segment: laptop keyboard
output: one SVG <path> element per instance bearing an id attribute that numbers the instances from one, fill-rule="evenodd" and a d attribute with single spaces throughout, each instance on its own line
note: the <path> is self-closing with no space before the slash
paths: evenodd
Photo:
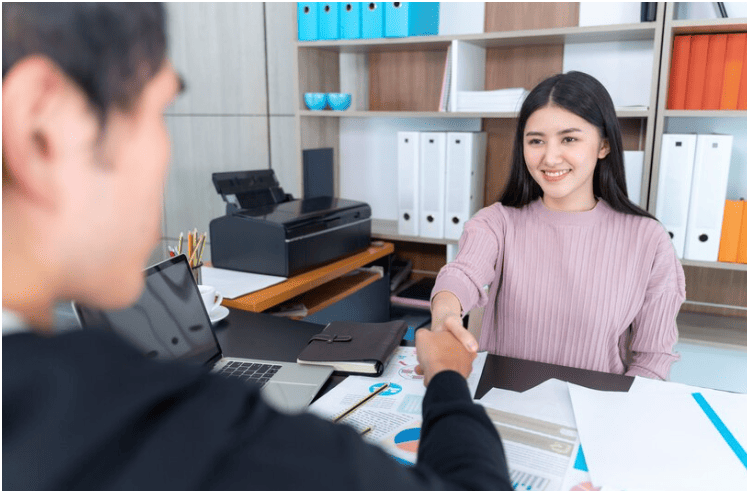
<path id="1" fill-rule="evenodd" d="M 243 381 L 257 383 L 262 387 L 281 369 L 281 365 L 262 364 L 233 361 L 222 367 L 218 374 L 231 378 L 235 378 Z"/>

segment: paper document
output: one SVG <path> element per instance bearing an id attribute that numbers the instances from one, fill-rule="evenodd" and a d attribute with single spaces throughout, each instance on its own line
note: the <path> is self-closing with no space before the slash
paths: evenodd
<path id="1" fill-rule="evenodd" d="M 593 488 L 580 445 L 575 418 L 566 382 L 555 379 L 551 379 L 523 393 L 493 388 L 480 400 L 501 436 L 514 490 L 589 490 Z"/>
<path id="2" fill-rule="evenodd" d="M 747 490 L 746 452 L 746 395 L 700 389 L 704 394 L 697 392 L 719 417 L 723 412 L 723 427 L 716 425 L 698 399 L 678 385 L 636 381 L 629 393 L 596 391 L 568 383 L 581 441 L 585 449 L 585 457 L 594 484 L 631 490 Z M 728 431 L 740 445 L 727 441 L 724 431 Z M 739 448 L 743 450 L 743 465 Z"/>
<path id="3" fill-rule="evenodd" d="M 282 282 L 287 279 L 282 277 L 251 273 L 204 266 L 202 269 L 202 280 L 203 284 L 213 286 L 227 299 L 233 299 L 265 288 Z"/>
<path id="4" fill-rule="evenodd" d="M 418 362 L 416 358 L 416 347 L 398 347 L 390 359 L 382 375 L 378 377 L 350 376 L 311 405 L 309 411 L 325 419 L 330 420 L 381 385 L 389 382 L 390 387 L 339 422 L 349 425 L 360 431 L 371 426 L 372 430 L 365 436 L 368 441 L 379 442 L 405 425 L 416 423 L 418 428 L 421 418 L 421 405 L 426 390 L 422 376 L 416 374 L 414 370 Z M 473 363 L 473 370 L 467 380 L 473 396 L 478 385 L 486 358 L 486 352 L 480 352 Z"/>

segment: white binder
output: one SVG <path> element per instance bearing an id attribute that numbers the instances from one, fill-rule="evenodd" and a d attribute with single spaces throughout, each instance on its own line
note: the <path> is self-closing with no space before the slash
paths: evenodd
<path id="1" fill-rule="evenodd" d="M 430 238 L 444 238 L 445 184 L 446 154 L 446 142 L 447 134 L 443 132 L 420 132 L 420 179 L 419 202 L 420 206 L 419 223 L 420 236 Z"/>
<path id="2" fill-rule="evenodd" d="M 627 187 L 628 197 L 630 201 L 644 208 L 641 202 L 641 186 L 643 170 L 644 155 L 644 151 L 623 151 L 625 174 L 625 179 Z"/>
<path id="3" fill-rule="evenodd" d="M 687 219 L 697 137 L 696 134 L 663 134 L 658 179 L 658 190 L 656 204 L 656 217 L 664 226 L 670 235 L 678 257 L 683 258 L 685 244 Z"/>
<path id="4" fill-rule="evenodd" d="M 420 147 L 419 132 L 397 132 L 397 147 L 398 171 L 397 181 L 398 197 L 398 235 L 419 236 L 419 163 Z"/>
<path id="5" fill-rule="evenodd" d="M 697 136 L 694 167 L 686 232 L 686 241 L 684 255 L 685 259 L 705 261 L 717 261 L 718 257 L 730 164 L 733 135 L 724 135 L 711 134 Z"/>
<path id="6" fill-rule="evenodd" d="M 486 153 L 486 133 L 456 132 L 447 133 L 447 145 L 445 194 L 445 215 L 444 238 L 458 240 L 462 233 L 465 222 L 482 207 L 484 199 L 484 173 Z"/>

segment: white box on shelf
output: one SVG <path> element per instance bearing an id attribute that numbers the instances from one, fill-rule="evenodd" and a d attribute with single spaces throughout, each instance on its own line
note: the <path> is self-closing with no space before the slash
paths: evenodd
<path id="1" fill-rule="evenodd" d="M 686 238 L 684 259 L 703 261 L 717 261 L 718 257 L 729 170 L 733 135 L 702 134 L 697 136 L 695 156 L 686 232 Z"/>
<path id="2" fill-rule="evenodd" d="M 693 134 L 663 134 L 658 177 L 658 191 L 656 203 L 656 218 L 664 225 L 670 236 L 678 257 L 683 259 L 686 236 L 686 228 L 693 171 L 697 136 Z"/>
<path id="3" fill-rule="evenodd" d="M 485 2 L 440 2 L 439 23 L 439 35 L 479 34 L 484 32 L 485 16 Z"/>
<path id="4" fill-rule="evenodd" d="M 639 23 L 641 15 L 641 2 L 579 2 L 579 26 L 593 26 L 619 24 L 634 23 Z"/>
<path id="5" fill-rule="evenodd" d="M 458 111 L 458 91 L 483 91 L 485 82 L 486 54 L 486 48 L 466 42 L 453 39 L 451 47 L 451 73 L 449 107 L 449 111 Z"/>
<path id="6" fill-rule="evenodd" d="M 445 186 L 446 152 L 446 145 L 447 133 L 441 132 L 421 132 L 420 137 L 420 161 L 419 226 L 420 236 L 430 238 L 444 238 Z"/>
<path id="7" fill-rule="evenodd" d="M 444 193 L 445 197 L 445 223 L 444 238 L 458 240 L 462 233 L 465 222 L 473 216 L 483 205 L 484 193 L 484 175 L 486 152 L 486 133 L 475 133 L 462 132 L 447 134 L 446 176 Z"/>
<path id="8" fill-rule="evenodd" d="M 419 132 L 397 132 L 398 172 L 397 180 L 398 188 L 398 235 L 419 236 L 419 179 L 420 145 Z"/>

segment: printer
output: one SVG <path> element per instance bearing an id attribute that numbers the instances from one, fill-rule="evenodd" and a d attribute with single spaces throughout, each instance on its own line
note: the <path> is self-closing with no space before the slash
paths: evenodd
<path id="1" fill-rule="evenodd" d="M 284 194 L 272 170 L 249 171 L 212 173 L 213 184 L 226 203 L 226 214 L 210 221 L 211 260 L 213 267 L 279 276 L 289 277 L 322 263 L 369 248 L 371 235 L 371 209 L 367 203 L 324 196 L 296 200 L 289 194 Z"/>

